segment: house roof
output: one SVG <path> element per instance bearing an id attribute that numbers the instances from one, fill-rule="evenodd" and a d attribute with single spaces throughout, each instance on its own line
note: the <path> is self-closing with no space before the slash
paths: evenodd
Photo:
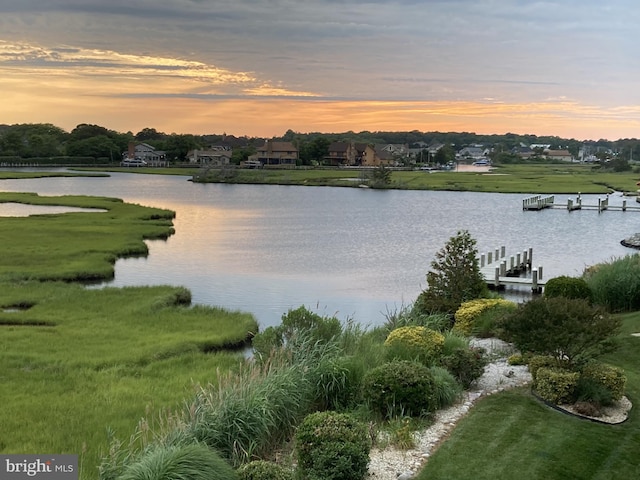
<path id="1" fill-rule="evenodd" d="M 388 146 L 387 145 L 375 145 L 374 148 L 377 157 L 382 160 L 390 160 L 394 158 L 394 152 L 390 151 L 386 148 Z"/>
<path id="2" fill-rule="evenodd" d="M 274 141 L 269 140 L 259 149 L 260 151 L 281 152 L 296 152 L 297 148 L 290 142 L 286 142 Z"/>
<path id="3" fill-rule="evenodd" d="M 571 156 L 571 153 L 567 150 L 548 150 L 545 154 L 552 157 L 555 156 Z"/>
<path id="4" fill-rule="evenodd" d="M 345 142 L 334 142 L 329 145 L 328 150 L 331 152 L 346 152 L 348 148 L 349 144 Z"/>

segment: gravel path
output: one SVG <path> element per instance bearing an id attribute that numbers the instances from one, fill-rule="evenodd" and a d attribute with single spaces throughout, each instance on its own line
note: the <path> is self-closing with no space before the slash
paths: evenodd
<path id="1" fill-rule="evenodd" d="M 474 384 L 470 390 L 465 392 L 461 401 L 455 405 L 437 412 L 434 423 L 427 429 L 414 435 L 416 446 L 410 450 L 400 450 L 390 447 L 383 450 L 373 448 L 370 454 L 369 478 L 373 480 L 406 480 L 413 478 L 441 442 L 445 439 L 455 426 L 456 422 L 466 414 L 480 397 L 518 386 L 530 383 L 531 379 L 527 366 L 509 366 L 506 359 L 513 351 L 512 346 L 498 339 L 474 339 L 471 345 L 485 348 L 490 359 L 490 363 L 485 367 L 485 372 Z"/>

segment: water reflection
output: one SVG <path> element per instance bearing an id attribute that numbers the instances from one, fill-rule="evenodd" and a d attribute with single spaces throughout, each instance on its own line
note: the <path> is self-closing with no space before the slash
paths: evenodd
<path id="1" fill-rule="evenodd" d="M 114 285 L 167 284 L 187 286 L 192 292 L 194 302 L 253 312 L 263 327 L 278 323 L 283 312 L 304 305 L 323 314 L 338 314 L 339 318 L 352 317 L 362 324 L 381 324 L 385 313 L 412 302 L 425 285 L 425 276 L 436 253 L 460 229 L 467 229 L 478 242 L 479 252 L 487 252 L 505 244 L 508 256 L 533 247 L 534 266 L 543 265 L 545 278 L 561 275 L 578 275 L 589 265 L 633 252 L 620 245 L 620 240 L 640 231 L 640 212 L 610 212 L 551 210 L 523 212 L 522 195 L 416 191 L 379 191 L 350 188 L 193 184 L 187 178 L 133 174 L 115 174 L 110 178 L 58 178 L 0 181 L 1 190 L 35 192 L 41 195 L 83 194 L 116 197 L 134 203 L 175 210 L 175 234 L 165 241 L 149 241 L 149 257 L 117 261 Z M 596 203 L 598 196 L 583 195 L 583 202 Z M 610 197 L 611 205 L 622 202 L 621 197 Z M 570 196 L 556 196 L 559 203 Z"/>
<path id="2" fill-rule="evenodd" d="M 104 209 L 82 208 L 62 206 L 44 205 L 34 205 L 9 202 L 0 202 L 0 217 L 24 217 L 33 215 L 59 214 L 77 212 L 107 212 Z"/>

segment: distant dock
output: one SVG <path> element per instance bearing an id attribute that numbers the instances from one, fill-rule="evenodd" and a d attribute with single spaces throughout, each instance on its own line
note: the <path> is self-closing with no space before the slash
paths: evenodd
<path id="1" fill-rule="evenodd" d="M 566 203 L 556 203 L 554 195 L 546 196 L 537 195 L 523 199 L 522 206 L 524 210 L 540 210 L 549 208 L 564 209 L 570 211 L 587 209 L 596 210 L 600 213 L 608 210 L 617 211 L 633 211 L 640 212 L 640 205 L 630 205 L 625 198 L 620 205 L 610 205 L 608 193 L 605 198 L 598 198 L 597 204 L 584 204 L 580 192 L 575 199 L 568 199 Z"/>
<path id="2" fill-rule="evenodd" d="M 506 247 L 503 246 L 493 251 L 481 254 L 479 260 L 481 272 L 486 283 L 490 288 L 497 289 L 502 289 L 508 286 L 529 287 L 533 293 L 541 293 L 546 282 L 542 279 L 543 269 L 541 265 L 536 268 L 532 268 L 533 251 L 531 247 L 522 252 L 507 257 L 506 252 Z"/>

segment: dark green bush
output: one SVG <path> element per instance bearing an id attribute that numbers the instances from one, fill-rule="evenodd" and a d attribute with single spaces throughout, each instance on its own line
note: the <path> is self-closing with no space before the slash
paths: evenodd
<path id="1" fill-rule="evenodd" d="M 357 480 L 364 479 L 368 473 L 369 454 L 371 447 L 371 439 L 366 425 L 358 421 L 349 415 L 329 411 L 315 413 L 306 417 L 300 425 L 296 434 L 295 444 L 298 461 L 298 470 L 300 477 L 306 480 Z"/>
<path id="2" fill-rule="evenodd" d="M 465 389 L 469 388 L 473 382 L 483 374 L 487 361 L 484 356 L 485 350 L 482 348 L 471 347 L 467 348 L 454 350 L 451 354 L 443 356 L 440 360 L 440 364 L 450 372 Z"/>
<path id="3" fill-rule="evenodd" d="M 237 472 L 216 453 L 204 445 L 198 444 L 191 444 L 182 446 L 157 446 L 145 454 L 136 462 L 128 465 L 117 479 L 119 480 L 233 480 L 238 478 Z"/>
<path id="4" fill-rule="evenodd" d="M 262 460 L 256 460 L 245 465 L 238 470 L 240 480 L 294 480 L 294 475 L 292 470 L 276 463 Z"/>
<path id="5" fill-rule="evenodd" d="M 488 296 L 489 292 L 479 267 L 476 243 L 467 230 L 457 232 L 456 236 L 450 238 L 443 248 L 436 253 L 436 257 L 431 264 L 431 269 L 427 274 L 427 289 L 420 293 L 414 305 L 414 309 L 421 314 L 444 313 L 454 314 L 463 302 Z"/>
<path id="6" fill-rule="evenodd" d="M 577 299 L 584 299 L 591 302 L 592 298 L 592 293 L 590 288 L 586 281 L 582 278 L 564 276 L 560 276 L 551 279 L 546 282 L 544 289 L 544 295 L 547 297 L 561 297 Z"/>
<path id="7" fill-rule="evenodd" d="M 610 392 L 612 400 L 616 401 L 621 399 L 624 395 L 626 383 L 626 377 L 622 369 L 609 365 L 594 361 L 586 365 L 581 372 L 581 379 L 589 380 L 594 383 L 601 385 Z"/>
<path id="8" fill-rule="evenodd" d="M 577 402 L 582 403 L 590 404 L 598 411 L 604 406 L 612 405 L 614 402 L 613 396 L 611 391 L 601 383 L 591 378 L 580 376 L 577 383 L 575 397 L 576 395 Z M 588 409 L 585 405 L 585 410 Z"/>
<path id="9" fill-rule="evenodd" d="M 520 351 L 566 359 L 571 364 L 581 364 L 613 347 L 612 338 L 620 328 L 621 322 L 620 318 L 609 315 L 603 308 L 590 305 L 588 301 L 583 299 L 571 299 L 563 297 L 547 297 L 541 296 L 519 305 L 517 310 L 506 318 L 503 326 L 507 341 L 512 341 Z"/>
<path id="10" fill-rule="evenodd" d="M 554 404 L 563 404 L 574 403 L 576 399 L 577 386 L 580 374 L 577 372 L 572 372 L 567 370 L 554 368 L 542 367 L 537 371 L 536 380 L 536 391 L 541 398 Z"/>
<path id="11" fill-rule="evenodd" d="M 431 371 L 421 363 L 397 360 L 387 363 L 368 371 L 363 379 L 363 398 L 367 400 L 371 408 L 385 417 L 392 418 L 399 416 L 419 416 L 435 411 L 437 403 L 434 397 L 434 385 Z"/>

